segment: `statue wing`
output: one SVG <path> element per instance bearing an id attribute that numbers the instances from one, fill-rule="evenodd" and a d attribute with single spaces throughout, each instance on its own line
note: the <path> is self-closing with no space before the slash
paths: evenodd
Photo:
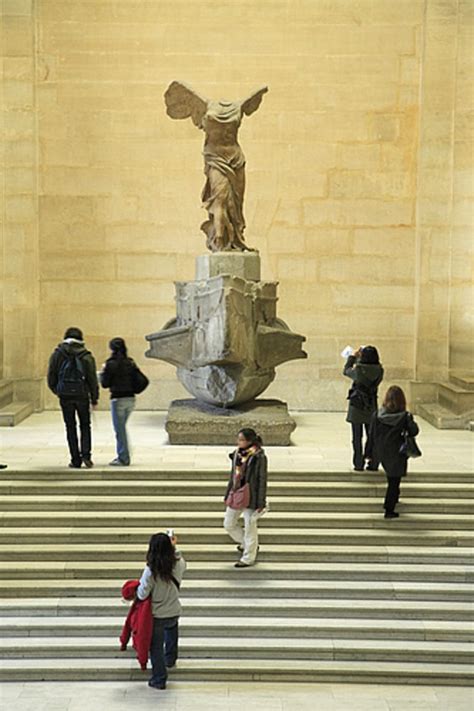
<path id="1" fill-rule="evenodd" d="M 169 86 L 164 95 L 168 115 L 174 119 L 183 119 L 191 117 L 196 126 L 201 127 L 202 120 L 207 110 L 208 100 L 202 97 L 198 94 L 189 86 L 183 82 L 173 81 Z"/>
<path id="2" fill-rule="evenodd" d="M 259 107 L 261 103 L 264 94 L 268 91 L 268 87 L 266 86 L 261 88 L 255 92 L 248 98 L 241 102 L 242 113 L 246 115 L 250 115 L 256 111 Z"/>

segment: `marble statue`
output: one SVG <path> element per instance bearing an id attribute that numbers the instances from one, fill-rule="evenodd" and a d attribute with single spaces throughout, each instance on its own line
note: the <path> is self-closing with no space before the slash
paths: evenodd
<path id="1" fill-rule="evenodd" d="M 204 155 L 206 181 L 202 194 L 203 204 L 208 213 L 208 219 L 200 226 L 207 236 L 207 247 L 211 252 L 236 251 L 251 251 L 244 241 L 245 220 L 243 214 L 243 202 L 245 186 L 245 157 L 237 139 L 240 125 L 244 115 L 249 116 L 259 108 L 263 96 L 269 89 L 264 86 L 243 101 L 213 101 L 201 96 L 183 82 L 173 81 L 164 94 L 168 115 L 174 119 L 191 118 L 194 124 L 205 132 Z"/>

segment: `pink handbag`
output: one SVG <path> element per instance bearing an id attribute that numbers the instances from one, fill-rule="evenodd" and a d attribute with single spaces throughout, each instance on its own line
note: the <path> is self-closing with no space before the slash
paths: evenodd
<path id="1" fill-rule="evenodd" d="M 245 509 L 249 507 L 250 499 L 250 488 L 248 483 L 246 483 L 241 487 L 233 492 L 232 490 L 226 500 L 226 505 L 231 508 L 237 510 Z"/>

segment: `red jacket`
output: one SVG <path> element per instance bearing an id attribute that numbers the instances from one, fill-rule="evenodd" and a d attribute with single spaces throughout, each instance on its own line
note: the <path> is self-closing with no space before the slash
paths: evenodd
<path id="1" fill-rule="evenodd" d="M 133 646 L 136 652 L 137 658 L 141 666 L 142 670 L 146 669 L 152 637 L 153 625 L 152 605 L 151 596 L 143 600 L 135 599 L 127 615 L 120 638 L 121 646 L 121 650 L 125 651 L 131 635 Z M 139 580 L 128 580 L 122 587 L 122 597 L 126 600 L 134 600 L 139 584 Z"/>

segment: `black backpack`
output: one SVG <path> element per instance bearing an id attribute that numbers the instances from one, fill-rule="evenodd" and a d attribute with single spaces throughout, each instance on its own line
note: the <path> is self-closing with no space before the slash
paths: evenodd
<path id="1" fill-rule="evenodd" d="M 86 379 L 82 362 L 80 356 L 63 352 L 64 358 L 60 365 L 58 373 L 58 380 L 56 389 L 56 393 L 60 398 L 69 399 L 84 399 L 88 394 Z"/>

